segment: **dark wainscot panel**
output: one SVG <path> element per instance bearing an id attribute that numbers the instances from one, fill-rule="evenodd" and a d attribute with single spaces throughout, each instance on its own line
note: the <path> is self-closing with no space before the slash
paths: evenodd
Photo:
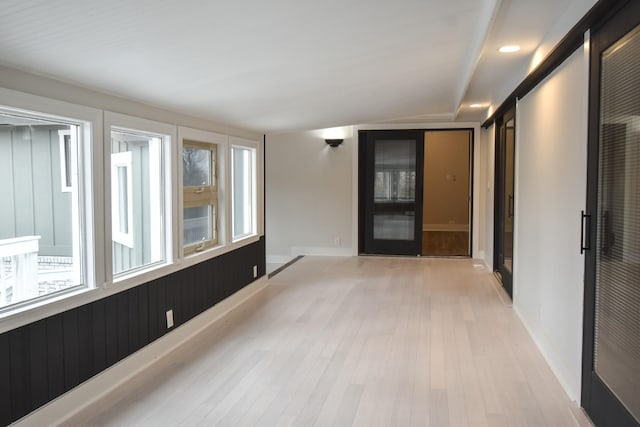
<path id="1" fill-rule="evenodd" d="M 259 241 L 156 280 L 7 332 L 0 335 L 0 426 L 8 425 L 87 380 L 167 333 L 165 313 L 172 308 L 174 315 L 174 329 L 253 282 L 253 266 L 258 265 L 258 279 L 265 274 L 265 241 L 263 236 Z"/>

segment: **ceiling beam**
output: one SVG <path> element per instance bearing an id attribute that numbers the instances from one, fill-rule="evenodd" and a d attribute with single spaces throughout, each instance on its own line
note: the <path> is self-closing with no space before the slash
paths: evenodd
<path id="1" fill-rule="evenodd" d="M 592 30 L 607 20 L 631 0 L 599 0 L 583 17 L 560 41 L 536 68 L 530 73 L 526 77 L 492 114 L 483 122 L 482 127 L 487 128 L 492 125 L 494 121 L 515 105 L 516 100 L 524 97 L 557 68 L 574 52 L 584 44 L 586 30 Z"/>
<path id="2" fill-rule="evenodd" d="M 478 18 L 478 27 L 476 31 L 476 35 L 473 39 L 467 56 L 467 60 L 456 96 L 454 106 L 454 119 L 458 118 L 462 106 L 462 102 L 470 85 L 481 57 L 484 47 L 495 21 L 497 15 L 503 0 L 485 0 L 485 6 L 481 9 L 482 11 Z"/>

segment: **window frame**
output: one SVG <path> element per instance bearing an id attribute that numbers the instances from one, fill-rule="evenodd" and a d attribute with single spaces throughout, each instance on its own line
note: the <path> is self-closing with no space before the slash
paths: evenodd
<path id="1" fill-rule="evenodd" d="M 188 148 L 209 151 L 209 170 L 211 181 L 211 185 L 191 186 L 184 186 L 184 173 L 182 186 L 183 196 L 183 216 L 185 208 L 210 207 L 211 217 L 208 226 L 211 233 L 211 238 L 200 242 L 196 242 L 188 245 L 183 241 L 183 247 L 184 255 L 187 256 L 195 252 L 199 252 L 218 245 L 218 235 L 219 231 L 218 220 L 218 178 L 217 145 L 213 143 L 204 143 L 197 141 L 187 140 L 183 140 L 182 153 Z M 184 237 L 185 220 L 183 219 L 182 224 Z"/>
<path id="2" fill-rule="evenodd" d="M 178 229 L 176 222 L 175 182 L 177 133 L 174 125 L 108 111 L 104 111 L 104 145 L 103 149 L 105 177 L 104 182 L 104 196 L 105 212 L 112 214 L 112 187 L 111 168 L 112 142 L 111 138 L 112 132 L 118 132 L 159 139 L 161 144 L 160 165 L 160 182 L 162 186 L 160 192 L 162 210 L 159 215 L 153 218 L 159 218 L 159 226 L 162 231 L 161 245 L 155 245 L 154 250 L 160 251 L 163 259 L 118 273 L 113 272 L 113 260 L 112 241 L 115 235 L 111 215 L 105 218 L 104 263 L 106 280 L 105 287 L 115 286 L 120 287 L 134 286 L 151 281 L 168 274 L 173 271 L 171 267 L 175 264 L 176 242 L 174 231 Z"/>
<path id="3" fill-rule="evenodd" d="M 95 149 L 102 143 L 102 111 L 94 108 L 78 105 L 3 88 L 0 88 L 0 110 L 6 113 L 63 123 L 77 127 L 77 135 L 70 134 L 78 149 L 73 150 L 72 160 L 74 169 L 71 174 L 72 184 L 78 190 L 73 193 L 71 222 L 78 230 L 78 237 L 72 239 L 72 251 L 74 260 L 79 259 L 78 263 L 74 262 L 73 276 L 80 284 L 67 289 L 44 295 L 4 307 L 0 311 L 0 333 L 44 317 L 62 311 L 66 308 L 80 305 L 93 299 L 95 292 L 103 282 L 103 271 L 101 267 L 102 249 L 96 242 L 100 240 L 103 218 L 97 206 L 100 200 L 98 196 L 103 167 L 99 161 L 100 151 Z"/>
<path id="4" fill-rule="evenodd" d="M 229 234 L 230 238 L 233 243 L 255 239 L 262 234 L 264 217 L 263 202 L 263 193 L 264 184 L 262 168 L 262 147 L 258 142 L 237 137 L 230 137 L 229 146 L 229 184 L 230 200 L 228 213 L 229 219 Z M 252 210 L 251 214 L 252 229 L 250 232 L 238 235 L 234 235 L 234 207 L 233 152 L 234 148 L 247 149 L 252 151 L 252 183 L 251 194 Z"/>
<path id="5" fill-rule="evenodd" d="M 227 243 L 226 217 L 226 199 L 225 201 L 227 183 L 226 172 L 226 154 L 228 143 L 228 136 L 212 132 L 185 127 L 178 127 L 179 141 L 178 148 L 179 156 L 178 169 L 179 193 L 179 222 L 180 226 L 179 243 L 181 258 L 187 260 L 189 265 L 221 254 Z M 211 146 L 215 147 L 216 176 L 213 185 L 203 191 L 201 199 L 195 195 L 200 187 L 184 187 L 184 174 L 182 158 L 182 154 L 185 147 L 209 149 Z M 215 238 L 199 245 L 195 244 L 184 246 L 184 208 L 209 205 L 204 201 L 213 199 L 215 197 L 216 223 Z"/>
<path id="6" fill-rule="evenodd" d="M 120 292 L 167 276 L 172 273 L 257 242 L 264 233 L 264 190 L 263 143 L 202 130 L 193 129 L 190 138 L 200 139 L 204 135 L 215 135 L 218 146 L 218 193 L 219 245 L 184 258 L 182 251 L 182 202 L 180 148 L 178 134 L 179 130 L 192 129 L 165 122 L 154 121 L 82 105 L 0 87 L 0 108 L 22 115 L 37 115 L 46 120 L 59 120 L 80 126 L 78 134 L 77 171 L 73 171 L 82 199 L 74 222 L 84 228 L 84 234 L 74 249 L 83 253 L 85 263 L 82 272 L 86 286 L 59 292 L 29 301 L 23 305 L 14 305 L 0 312 L 0 334 L 66 311 L 89 304 Z M 168 251 L 165 265 L 113 280 L 112 267 L 110 181 L 111 125 L 132 130 L 143 129 L 170 136 L 171 142 L 163 157 L 163 166 L 171 172 L 164 174 L 165 204 L 163 211 L 167 232 L 174 237 L 171 243 L 166 242 L 162 250 Z M 228 166 L 230 138 L 254 144 L 257 148 L 256 162 L 257 196 L 257 234 L 235 242 L 230 240 L 230 205 L 227 194 L 230 170 Z M 216 124 L 176 115 L 176 120 L 200 126 L 204 129 L 215 129 Z M 169 116 L 147 109 L 145 114 L 164 120 Z M 242 135 L 253 134 L 235 130 Z M 140 104 L 130 104 L 139 110 Z"/>

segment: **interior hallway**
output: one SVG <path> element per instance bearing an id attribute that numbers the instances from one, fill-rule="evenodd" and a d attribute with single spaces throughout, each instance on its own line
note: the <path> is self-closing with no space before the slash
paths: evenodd
<path id="1" fill-rule="evenodd" d="M 266 290 L 193 341 L 190 345 L 169 356 L 125 387 L 70 421 L 69 425 L 284 425 L 303 426 L 314 425 L 471 426 L 590 426 L 578 405 L 570 401 L 515 314 L 491 273 L 467 259 L 352 257 L 344 258 L 306 257 L 274 276 Z"/>

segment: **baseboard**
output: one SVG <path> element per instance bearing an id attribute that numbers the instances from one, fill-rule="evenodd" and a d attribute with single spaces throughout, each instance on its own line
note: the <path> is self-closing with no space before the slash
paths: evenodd
<path id="1" fill-rule="evenodd" d="M 480 250 L 476 253 L 472 254 L 472 258 L 474 263 L 474 266 L 481 266 L 484 268 L 486 267 L 486 263 L 484 257 L 484 251 Z"/>
<path id="2" fill-rule="evenodd" d="M 299 255 L 318 256 L 337 256 L 348 257 L 353 256 L 353 248 L 329 247 L 292 247 L 291 250 L 294 257 Z"/>
<path id="3" fill-rule="evenodd" d="M 346 257 L 354 255 L 352 248 L 328 247 L 291 247 L 291 255 L 266 255 L 266 264 L 286 264 L 293 260 L 299 256 L 344 256 Z"/>
<path id="4" fill-rule="evenodd" d="M 269 264 L 285 264 L 290 261 L 296 257 L 289 255 L 267 255 L 266 258 L 266 263 Z"/>
<path id="5" fill-rule="evenodd" d="M 569 398 L 570 399 L 579 405 L 580 399 L 580 384 L 577 388 L 577 392 L 569 385 L 565 377 L 563 376 L 554 362 L 559 360 L 561 357 L 553 357 L 553 345 L 547 340 L 545 340 L 548 345 L 544 345 L 539 336 L 535 334 L 533 326 L 529 323 L 528 318 L 524 315 L 516 304 L 513 304 L 514 311 L 522 323 L 550 368 L 554 375 Z"/>
<path id="6" fill-rule="evenodd" d="M 267 287 L 268 283 L 267 277 L 263 276 L 214 306 L 169 333 L 158 339 L 92 378 L 19 420 L 14 425 L 23 427 L 32 426 L 59 425 L 72 418 L 90 405 L 95 403 L 167 355 L 222 318 L 231 311 L 240 306 Z"/>
<path id="7" fill-rule="evenodd" d="M 423 231 L 469 231 L 469 224 L 423 224 Z"/>

